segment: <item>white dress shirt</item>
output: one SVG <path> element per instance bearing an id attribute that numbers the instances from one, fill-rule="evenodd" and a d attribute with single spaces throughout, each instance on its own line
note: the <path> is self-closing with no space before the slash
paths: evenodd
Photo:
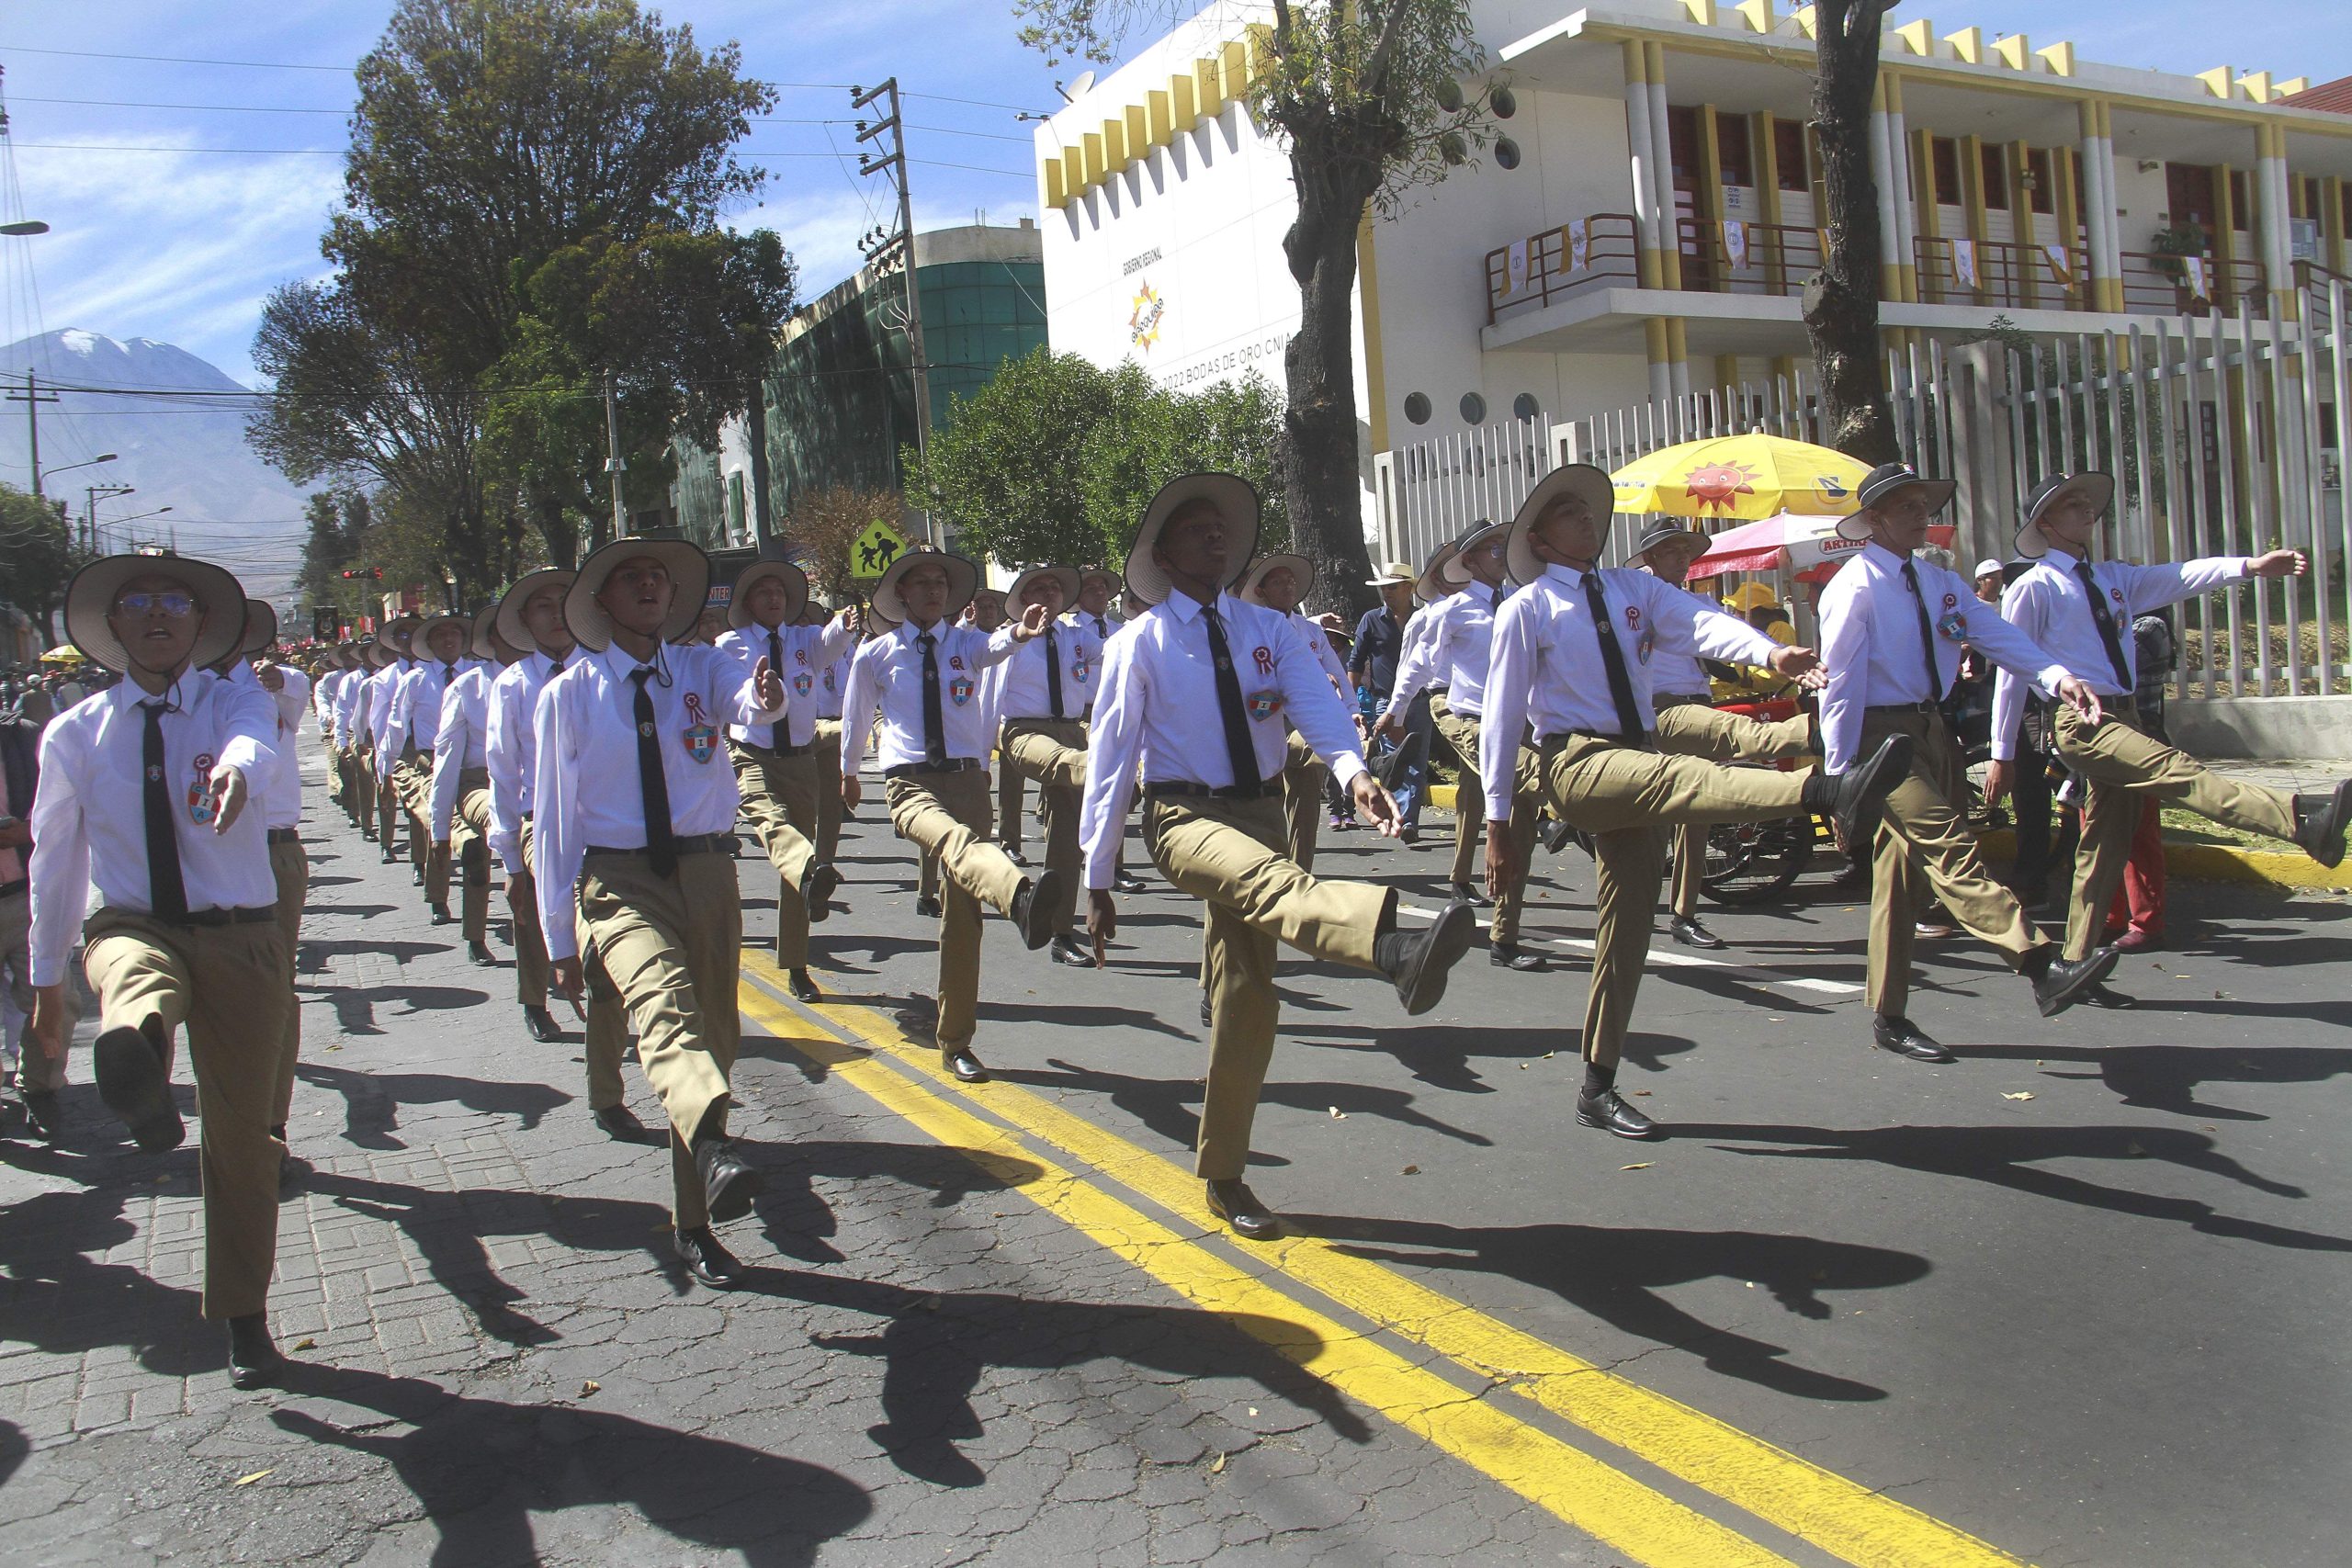
<path id="1" fill-rule="evenodd" d="M 276 759 L 278 716 L 272 695 L 261 688 L 192 671 L 164 696 L 151 696 L 130 678 L 56 716 L 43 731 L 40 747 L 40 786 L 30 816 L 30 971 L 35 986 L 61 984 L 94 882 L 106 907 L 152 912 L 145 820 L 142 704 L 178 703 L 162 716 L 165 781 L 188 909 L 266 908 L 277 899 L 259 788 Z M 247 805 L 226 832 L 215 832 L 209 808 L 210 773 L 220 763 L 242 770 L 248 784 Z"/>
<path id="2" fill-rule="evenodd" d="M 1944 701 L 1953 686 L 1964 644 L 1974 648 L 1996 664 L 2028 678 L 2047 695 L 2067 673 L 2043 649 L 2001 616 L 1998 607 L 1979 601 L 1969 580 L 1928 560 L 1901 556 L 1872 541 L 1839 569 L 1821 595 L 1818 606 L 1827 681 L 1819 708 L 1826 773 L 1838 774 L 1858 761 L 1864 711 L 1867 707 Z M 1920 604 L 1925 604 L 1938 671 L 1930 685 L 1919 625 Z M 1914 567 L 1920 593 L 1916 600 L 1901 573 L 1906 558 Z"/>
<path id="3" fill-rule="evenodd" d="M 911 620 L 863 644 L 853 660 L 844 700 L 842 769 L 844 777 L 855 774 L 861 767 L 873 715 L 881 710 L 875 750 L 884 770 L 925 761 L 921 630 Z M 933 627 L 945 756 L 986 761 L 996 739 L 981 677 L 990 668 L 1010 656 L 1014 646 L 1009 626 L 993 635 L 942 622 Z"/>
<path id="4" fill-rule="evenodd" d="M 533 816 L 536 797 L 537 718 L 542 692 L 556 673 L 556 663 L 542 652 L 536 650 L 500 672 L 491 684 L 486 703 L 484 761 L 490 779 L 490 846 L 510 875 L 527 870 L 520 854 L 523 822 Z M 567 664 L 584 657 L 584 651 L 577 649 L 565 660 Z"/>
<path id="5" fill-rule="evenodd" d="M 549 956 L 559 960 L 576 956 L 575 889 L 587 848 L 641 849 L 648 843 L 634 706 L 639 661 L 616 642 L 601 653 L 584 651 L 546 686 L 538 705 L 534 852 L 536 891 Z M 774 722 L 786 711 L 764 709 L 735 658 L 713 646 L 669 644 L 656 654 L 669 683 L 658 673 L 643 684 L 651 700 L 673 834 L 682 838 L 730 832 L 740 809 L 740 795 L 718 726 Z"/>
<path id="6" fill-rule="evenodd" d="M 447 664 L 438 660 L 424 660 L 406 673 L 396 688 L 388 732 L 388 748 L 396 757 L 413 744 L 428 758 L 433 752 L 440 727 L 444 698 L 463 674 L 481 662 L 467 657 Z"/>
<path id="7" fill-rule="evenodd" d="M 1448 687 L 1448 705 L 1453 713 L 1471 719 L 1481 718 L 1495 615 L 1496 589 L 1475 580 L 1468 586 L 1420 612 L 1406 630 L 1405 646 L 1390 699 L 1382 716 L 1400 719 L 1416 696 L 1428 686 L 1442 685 Z"/>
<path id="8" fill-rule="evenodd" d="M 846 651 L 825 668 L 819 678 L 816 703 L 816 717 L 839 721 L 842 714 L 850 664 L 850 654 Z"/>
<path id="9" fill-rule="evenodd" d="M 1106 615 L 1100 615 L 1073 608 L 1061 617 L 1058 624 L 1074 631 L 1081 632 L 1091 638 L 1093 646 L 1099 650 L 1106 648 L 1113 636 L 1133 622 Z M 1099 699 L 1100 692 L 1099 680 L 1089 691 L 1090 700 Z"/>
<path id="10" fill-rule="evenodd" d="M 995 709 L 1000 721 L 1053 718 L 1046 660 L 1048 638 L 1052 642 L 1057 660 L 1063 718 L 1072 720 L 1082 719 L 1093 702 L 1095 682 L 1100 673 L 1102 649 L 1091 627 L 1058 620 L 1035 639 L 1017 644 L 1010 657 L 992 672 L 996 679 Z"/>
<path id="11" fill-rule="evenodd" d="M 2140 566 L 2113 561 L 2092 562 L 2089 571 L 2108 600 L 2127 678 L 2120 686 L 2078 573 L 2080 558 L 2052 543 L 2047 556 L 2009 584 L 2001 598 L 2001 615 L 2100 696 L 2131 698 L 2135 692 L 2137 651 L 2131 626 L 2134 616 L 2248 577 L 2252 557 L 2219 557 L 2163 565 Z M 2014 760 L 2026 692 L 2006 668 L 1996 672 L 1991 743 L 1996 760 Z"/>
<path id="12" fill-rule="evenodd" d="M 300 671 L 288 667 L 277 668 L 283 681 L 279 692 L 269 693 L 252 667 L 239 660 L 221 677 L 235 687 L 251 687 L 270 703 L 277 723 L 272 760 L 248 779 L 254 805 L 263 810 L 267 829 L 299 829 L 301 807 L 301 788 L 297 740 L 301 716 L 309 706 L 310 678 Z"/>
<path id="13" fill-rule="evenodd" d="M 345 680 L 337 686 L 334 699 L 334 722 L 332 738 L 338 750 L 347 750 L 355 744 L 358 736 L 369 732 L 366 698 L 369 691 L 368 671 L 356 670 L 345 672 Z"/>
<path id="14" fill-rule="evenodd" d="M 349 671 L 335 667 L 322 672 L 312 686 L 311 705 L 315 713 L 320 735 L 322 739 L 332 739 L 335 693 Z"/>
<path id="15" fill-rule="evenodd" d="M 786 745 L 803 748 L 810 744 L 819 713 L 816 693 L 829 666 L 842 657 L 855 640 L 844 611 L 821 626 L 787 626 L 770 630 L 756 624 L 719 636 L 715 645 L 736 659 L 747 679 L 761 658 L 771 658 L 771 634 L 783 658 L 771 662 L 786 693 Z M 729 736 L 741 742 L 765 750 L 777 744 L 773 725 L 729 726 Z"/>
<path id="16" fill-rule="evenodd" d="M 1166 601 L 1122 626 L 1106 647 L 1090 740 L 1080 832 L 1088 888 L 1111 887 L 1121 838 L 1139 773 L 1146 784 L 1187 783 L 1225 789 L 1235 784 L 1202 603 L 1183 592 L 1172 592 Z M 1365 766 L 1352 717 L 1289 615 L 1221 593 L 1216 604 L 1241 692 L 1261 784 L 1276 790 L 1287 754 L 1287 732 L 1294 728 L 1347 788 Z"/>
<path id="17" fill-rule="evenodd" d="M 1537 580 L 1512 593 L 1495 620 L 1481 727 L 1480 762 L 1489 821 L 1510 820 L 1518 749 L 1530 726 L 1537 743 L 1575 730 L 1621 737 L 1623 732 L 1588 597 L 1587 575 L 1597 575 L 1614 626 L 1635 709 L 1645 719 L 1655 713 L 1651 667 L 1659 648 L 1737 662 L 1765 664 L 1779 648 L 1770 638 L 1699 597 L 1645 572 L 1621 567 L 1589 574 L 1551 563 Z"/>
<path id="18" fill-rule="evenodd" d="M 388 779 L 399 758 L 386 744 L 392 722 L 395 696 L 404 678 L 417 667 L 416 661 L 401 659 L 369 676 L 367 702 L 368 725 L 375 753 L 375 765 L 380 779 Z"/>
<path id="19" fill-rule="evenodd" d="M 451 835 L 452 820 L 460 796 L 460 779 L 464 771 L 487 769 L 488 694 L 492 676 L 500 672 L 479 661 L 458 675 L 441 699 L 438 727 L 434 737 L 431 783 L 432 836 L 435 842 L 446 842 Z"/>

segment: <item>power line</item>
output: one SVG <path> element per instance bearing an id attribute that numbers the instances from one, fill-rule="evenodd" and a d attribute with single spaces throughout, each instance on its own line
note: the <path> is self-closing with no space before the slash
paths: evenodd
<path id="1" fill-rule="evenodd" d="M 178 147 L 118 144 L 78 144 L 22 142 L 17 144 L 29 150 L 58 150 L 109 152 L 237 155 L 251 156 L 322 155 L 344 156 L 348 148 L 275 148 Z M 840 152 L 807 151 L 749 151 L 730 152 L 730 156 L 752 160 L 840 158 Z M 957 169 L 1023 179 L 1035 178 L 1031 171 L 1011 170 L 936 160 L 911 160 L 928 166 Z"/>
<path id="2" fill-rule="evenodd" d="M 125 107 L 194 112 L 220 112 L 345 116 L 352 112 L 351 107 L 173 103 L 129 100 L 18 96 L 14 102 L 81 107 Z M 1032 138 L 1021 135 L 940 126 L 910 125 L 910 129 L 933 133 L 1030 144 Z M 848 118 L 753 116 L 746 118 L 751 124 L 838 126 L 857 123 Z"/>

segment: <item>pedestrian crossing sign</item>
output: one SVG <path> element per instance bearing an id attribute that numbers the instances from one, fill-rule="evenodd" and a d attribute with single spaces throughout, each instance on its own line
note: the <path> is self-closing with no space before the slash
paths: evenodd
<path id="1" fill-rule="evenodd" d="M 876 518 L 858 536 L 852 547 L 852 570 L 854 577 L 866 580 L 878 579 L 906 548 L 906 540 L 895 525 L 887 519 Z"/>

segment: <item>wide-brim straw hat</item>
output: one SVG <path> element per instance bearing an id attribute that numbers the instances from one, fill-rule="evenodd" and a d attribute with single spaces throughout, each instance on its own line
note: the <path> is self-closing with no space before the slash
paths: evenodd
<path id="1" fill-rule="evenodd" d="M 2101 470 L 2085 470 L 2077 473 L 2054 475 L 2039 484 L 2028 497 L 2023 511 L 2023 520 L 2015 539 L 2017 554 L 2029 559 L 2040 559 L 2046 554 L 2050 541 L 2039 525 L 2052 506 L 2065 494 L 2081 493 L 2090 502 L 2095 513 L 2103 514 L 2111 502 L 2116 486 L 2113 476 Z"/>
<path id="2" fill-rule="evenodd" d="M 1511 580 L 1521 584 L 1532 583 L 1542 576 L 1546 564 L 1533 554 L 1531 536 L 1533 525 L 1554 500 L 1564 494 L 1580 494 L 1586 499 L 1605 535 L 1613 509 L 1615 490 L 1608 472 L 1589 464 L 1570 464 L 1552 471 L 1532 489 L 1514 514 L 1508 537 L 1507 558 Z"/>
<path id="3" fill-rule="evenodd" d="M 413 637 L 422 626 L 422 619 L 413 615 L 402 615 L 387 621 L 377 633 L 378 645 L 389 650 L 390 656 L 385 661 L 402 657 L 415 657 Z"/>
<path id="4" fill-rule="evenodd" d="M 430 635 L 440 626 L 447 625 L 458 628 L 461 636 L 460 659 L 471 653 L 474 637 L 474 622 L 472 616 L 465 613 L 448 612 L 435 615 L 424 620 L 412 639 L 411 646 L 415 657 L 421 660 L 438 662 L 439 656 L 431 651 Z"/>
<path id="5" fill-rule="evenodd" d="M 495 663 L 503 659 L 501 645 L 496 636 L 496 621 L 499 604 L 494 601 L 479 608 L 472 616 L 471 652 L 475 658 Z"/>
<path id="6" fill-rule="evenodd" d="M 1302 605 L 1313 588 L 1315 573 L 1312 562 L 1306 557 L 1297 553 L 1277 552 L 1261 558 L 1246 571 L 1235 592 L 1238 597 L 1253 604 L 1263 605 L 1262 588 L 1264 579 L 1278 568 L 1289 568 L 1298 586 L 1298 602 Z"/>
<path id="7" fill-rule="evenodd" d="M 744 568 L 733 585 L 727 617 L 729 629 L 741 631 L 754 623 L 748 601 L 751 590 L 770 577 L 784 583 L 788 605 L 779 626 L 794 626 L 808 601 L 809 586 L 806 574 L 798 566 L 786 559 L 758 559 Z"/>
<path id="8" fill-rule="evenodd" d="M 248 598 L 245 604 L 245 628 L 239 650 L 240 656 L 250 657 L 267 649 L 277 642 L 279 629 L 278 618 L 273 606 L 264 600 Z"/>
<path id="9" fill-rule="evenodd" d="M 399 651 L 379 635 L 362 642 L 362 668 L 372 673 L 387 668 L 396 662 L 400 656 Z"/>
<path id="10" fill-rule="evenodd" d="M 1706 536 L 1669 519 L 1652 525 L 1638 537 L 1632 552 L 1633 558 L 1637 559 L 1652 550 L 1670 544 L 1682 543 L 1695 544 L 1703 551 L 1708 543 Z"/>
<path id="11" fill-rule="evenodd" d="M 1449 540 L 1438 547 L 1428 558 L 1419 575 L 1413 581 L 1414 600 L 1419 604 L 1427 605 L 1451 596 L 1458 588 L 1446 575 L 1459 554 L 1459 542 Z"/>
<path id="12" fill-rule="evenodd" d="M 1126 587 L 1155 606 L 1167 599 L 1171 587 L 1165 572 L 1152 558 L 1159 537 L 1170 517 L 1193 501 L 1206 500 L 1216 503 L 1228 528 L 1232 575 L 1221 587 L 1229 589 L 1248 570 L 1261 532 L 1261 510 L 1258 492 L 1245 479 L 1227 473 L 1206 471 L 1179 477 L 1166 483 L 1148 505 L 1127 555 L 1123 579 Z"/>
<path id="13" fill-rule="evenodd" d="M 1023 614 L 1030 604 L 1028 595 L 1035 583 L 1050 578 L 1060 583 L 1063 591 L 1061 612 L 1065 614 L 1075 607 L 1083 582 L 1079 569 L 1066 566 L 1044 565 L 1030 568 L 1018 575 L 1006 591 L 1006 604 L 1008 615 L 1016 617 Z"/>
<path id="14" fill-rule="evenodd" d="M 1927 489 L 1931 516 L 1950 504 L 1957 490 L 1956 480 L 1927 479 L 1909 464 L 1898 463 L 1883 464 L 1871 470 L 1856 491 L 1856 511 L 1839 520 L 1836 531 L 1839 537 L 1854 542 L 1869 539 L 1871 528 L 1865 513 L 1901 491 L 1916 485 Z"/>
<path id="15" fill-rule="evenodd" d="M 704 609 L 710 578 L 709 559 L 700 547 L 686 539 L 673 537 L 623 536 L 597 548 L 581 565 L 564 600 L 566 621 L 576 640 L 589 650 L 602 652 L 611 645 L 613 624 L 596 598 L 612 571 L 623 561 L 646 556 L 661 562 L 668 571 L 674 588 L 669 612 L 658 634 L 662 643 L 673 642 L 693 631 Z"/>
<path id="16" fill-rule="evenodd" d="M 125 582 L 152 574 L 178 582 L 204 605 L 206 619 L 188 657 L 189 667 L 202 670 L 240 649 L 246 630 L 246 599 L 240 581 L 223 567 L 187 557 L 128 554 L 99 558 L 82 568 L 68 585 L 63 609 L 67 639 L 102 667 L 120 673 L 130 667 L 129 652 L 106 621 Z"/>
<path id="17" fill-rule="evenodd" d="M 980 575 L 977 563 L 962 556 L 930 548 L 915 548 L 901 552 L 884 571 L 871 593 L 869 602 L 876 616 L 892 627 L 905 623 L 908 614 L 899 588 L 907 571 L 918 564 L 930 563 L 944 567 L 948 580 L 948 594 L 941 621 L 953 626 L 978 592 Z"/>
<path id="18" fill-rule="evenodd" d="M 1508 535 L 1509 524 L 1482 520 L 1465 525 L 1454 541 L 1438 574 L 1439 581 L 1451 589 L 1465 588 L 1471 580 L 1471 573 L 1462 562 L 1464 555 L 1481 547 L 1498 535 Z"/>
<path id="19" fill-rule="evenodd" d="M 569 569 L 550 567 L 528 571 L 507 589 L 497 603 L 492 622 L 498 637 L 518 652 L 536 651 L 537 643 L 521 619 L 522 611 L 531 596 L 542 587 L 551 582 L 569 588 L 577 574 Z"/>

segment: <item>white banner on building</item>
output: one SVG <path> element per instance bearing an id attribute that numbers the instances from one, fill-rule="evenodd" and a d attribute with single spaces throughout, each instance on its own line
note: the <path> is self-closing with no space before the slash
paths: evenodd
<path id="1" fill-rule="evenodd" d="M 2073 264 L 2068 248 L 2062 244 L 2052 243 L 2041 246 L 2043 256 L 2054 278 L 2060 283 L 2070 286 L 2075 281 Z"/>
<path id="2" fill-rule="evenodd" d="M 1571 271 L 1581 271 L 1587 266 L 1589 258 L 1589 239 L 1586 220 L 1577 219 L 1569 221 L 1566 227 Z"/>
<path id="3" fill-rule="evenodd" d="M 1517 240 L 1510 244 L 1507 254 L 1506 297 L 1514 297 L 1524 291 L 1528 283 L 1528 243 L 1524 240 Z"/>
<path id="4" fill-rule="evenodd" d="M 2206 257 L 2191 254 L 2182 258 L 2190 296 L 2195 299 L 2211 301 L 2210 280 Z"/>
<path id="5" fill-rule="evenodd" d="M 1973 289 L 1980 286 L 1974 243 L 1971 240 L 1956 239 L 1951 242 L 1951 256 L 1953 275 L 1957 282 L 1963 287 Z"/>
<path id="6" fill-rule="evenodd" d="M 1726 220 L 1724 223 L 1724 239 L 1729 265 L 1734 271 L 1743 268 L 1747 265 L 1748 252 L 1747 226 L 1743 220 Z"/>

